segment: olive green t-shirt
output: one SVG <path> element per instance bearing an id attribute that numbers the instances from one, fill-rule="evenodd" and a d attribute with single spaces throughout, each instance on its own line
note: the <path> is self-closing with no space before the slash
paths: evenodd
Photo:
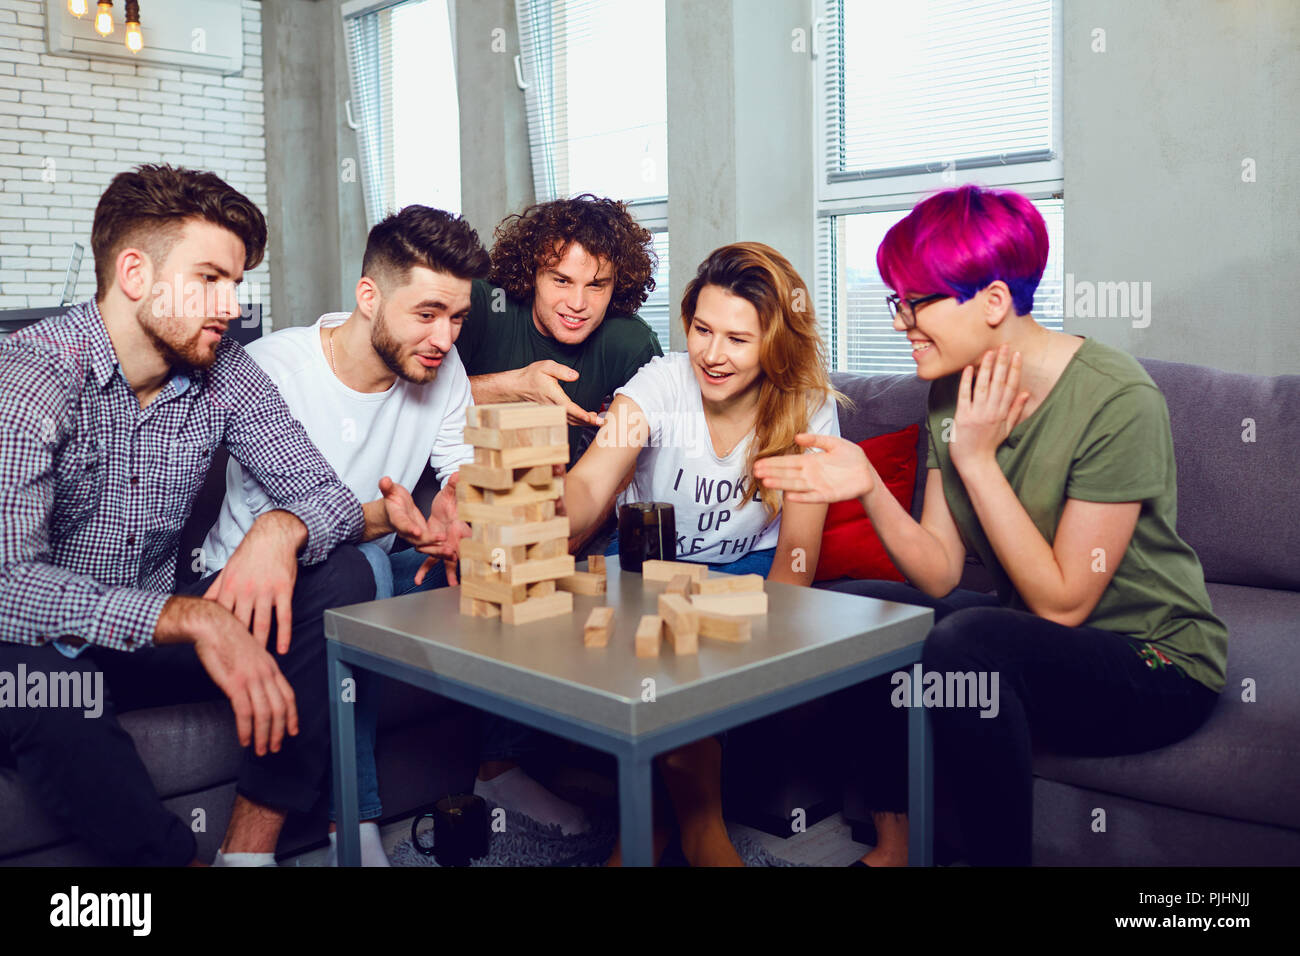
<path id="1" fill-rule="evenodd" d="M 1143 502 L 1135 530 L 1111 581 L 1084 625 L 1125 635 L 1132 640 L 1135 652 L 1156 669 L 1171 666 L 1217 692 L 1226 684 L 1227 628 L 1213 613 L 1198 555 L 1176 534 L 1176 472 L 1169 416 L 1163 396 L 1141 365 L 1127 353 L 1086 338 L 1040 406 L 1016 426 L 995 454 L 999 466 L 1038 530 L 1051 544 L 1067 498 L 1098 502 Z M 933 381 L 929 394 L 927 467 L 941 469 L 945 498 L 967 549 L 975 551 L 994 576 L 1002 605 L 1028 611 L 984 533 L 950 455 L 947 440 L 952 432 L 960 374 Z M 1094 555 L 1092 560 L 1113 560 L 1112 556 Z"/>
<path id="2" fill-rule="evenodd" d="M 571 400 L 588 411 L 599 412 L 611 401 L 614 391 L 627 383 L 637 371 L 653 357 L 663 355 L 656 333 L 639 315 L 624 316 L 608 314 L 582 343 L 570 347 L 540 333 L 533 321 L 531 300 L 524 302 L 509 297 L 503 290 L 483 280 L 473 281 L 470 312 L 455 345 L 469 377 L 522 368 L 536 361 L 551 360 L 575 369 L 580 375 L 576 381 L 559 383 Z M 569 426 L 570 468 L 579 459 L 597 432 L 595 426 Z"/>

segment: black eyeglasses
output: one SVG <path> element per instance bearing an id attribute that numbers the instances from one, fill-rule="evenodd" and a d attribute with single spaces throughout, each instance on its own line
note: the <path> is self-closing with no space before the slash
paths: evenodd
<path id="1" fill-rule="evenodd" d="M 904 299 L 894 293 L 885 298 L 892 319 L 897 318 L 901 315 L 905 328 L 910 329 L 915 327 L 915 310 L 920 306 L 935 301 L 951 297 L 947 294 L 939 293 L 911 299 Z"/>

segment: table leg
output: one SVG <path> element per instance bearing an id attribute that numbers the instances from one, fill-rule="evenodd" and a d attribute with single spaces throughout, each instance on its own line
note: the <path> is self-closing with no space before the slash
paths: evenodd
<path id="1" fill-rule="evenodd" d="M 653 866 L 652 831 L 653 826 L 652 809 L 652 779 L 650 758 L 635 756 L 619 756 L 619 793 L 621 852 L 623 866 Z"/>
<path id="2" fill-rule="evenodd" d="M 908 819 L 909 831 L 909 866 L 933 866 L 934 822 L 933 778 L 934 774 L 933 744 L 930 731 L 930 720 L 927 708 L 920 706 L 909 707 L 909 762 L 908 769 L 909 791 Z"/>
<path id="3" fill-rule="evenodd" d="M 337 644 L 327 640 L 327 658 L 330 693 L 330 704 L 332 775 L 337 835 L 337 852 L 339 867 L 360 865 L 359 799 L 357 783 L 355 722 L 354 715 L 355 685 L 352 667 L 338 657 Z M 345 701 L 345 689 L 351 690 Z"/>

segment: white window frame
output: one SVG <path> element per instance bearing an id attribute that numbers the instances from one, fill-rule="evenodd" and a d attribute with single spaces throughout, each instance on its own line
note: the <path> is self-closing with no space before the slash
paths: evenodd
<path id="1" fill-rule="evenodd" d="M 888 171 L 855 177 L 832 167 L 831 144 L 839 145 L 829 126 L 831 105 L 828 93 L 832 71 L 838 72 L 839 52 L 829 28 L 833 18 L 838 20 L 843 4 L 854 0 L 811 0 L 813 27 L 814 80 L 813 143 L 816 184 L 814 211 L 817 256 L 813 290 L 833 368 L 840 371 L 848 367 L 848 336 L 833 326 L 837 315 L 844 321 L 841 307 L 831 311 L 826 269 L 836 269 L 835 255 L 822 256 L 832 218 L 868 213 L 905 212 L 934 192 L 972 182 L 995 188 L 1014 189 L 1034 201 L 1064 198 L 1063 123 L 1063 0 L 1052 0 L 1052 147 L 1049 157 L 1037 161 L 990 164 L 953 163 L 953 168 L 920 167 L 914 172 Z"/>

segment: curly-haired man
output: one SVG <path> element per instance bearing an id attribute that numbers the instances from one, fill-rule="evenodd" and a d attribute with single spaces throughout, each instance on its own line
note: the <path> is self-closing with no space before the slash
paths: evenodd
<path id="1" fill-rule="evenodd" d="M 476 403 L 527 401 L 564 405 L 568 413 L 571 467 L 594 437 L 600 412 L 615 390 L 625 384 L 640 367 L 663 351 L 653 330 L 637 313 L 654 287 L 655 260 L 650 233 L 633 219 L 624 203 L 588 195 L 533 205 L 521 214 L 509 216 L 496 228 L 490 280 L 474 282 L 471 313 L 458 342 Z"/>
<path id="2" fill-rule="evenodd" d="M 614 395 L 649 359 L 663 354 L 655 332 L 637 313 L 654 287 L 654 257 L 651 234 L 633 219 L 624 203 L 588 195 L 533 205 L 520 214 L 509 216 L 496 229 L 489 281 L 474 281 L 470 316 L 456 342 L 477 404 L 528 400 L 567 407 L 571 467 L 594 438 L 601 420 L 599 415 Z M 498 804 L 574 833 L 586 827 L 581 811 L 548 792 L 515 764 L 533 736 L 525 728 L 493 717 L 485 724 L 475 792 Z"/>

